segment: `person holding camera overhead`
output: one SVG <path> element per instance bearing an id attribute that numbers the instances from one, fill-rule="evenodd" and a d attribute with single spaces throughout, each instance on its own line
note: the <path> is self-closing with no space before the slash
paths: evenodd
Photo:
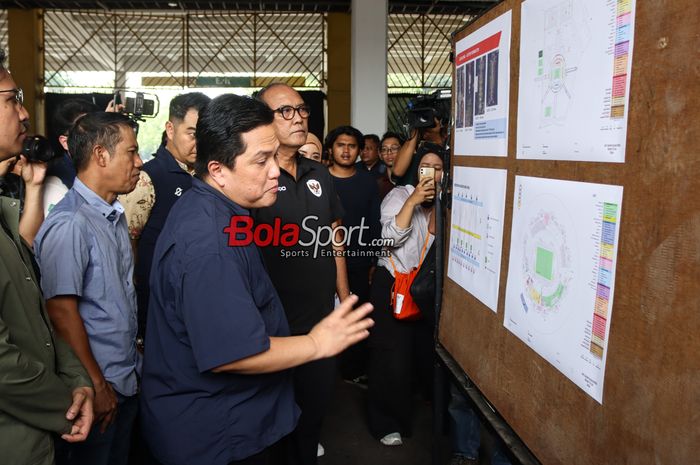
<path id="1" fill-rule="evenodd" d="M 422 128 L 412 128 L 410 132 L 410 137 L 400 148 L 397 154 L 392 167 L 392 179 L 397 186 L 408 185 L 416 185 L 418 180 L 417 175 L 418 171 L 419 157 L 417 152 L 424 144 L 429 143 L 444 147 L 447 137 L 447 128 L 443 123 L 442 118 L 434 117 L 434 126 Z"/>
<path id="2" fill-rule="evenodd" d="M 387 195 L 381 204 L 382 239 L 394 239 L 394 245 L 389 248 L 390 256 L 379 258 L 370 293 L 370 301 L 375 309 L 375 326 L 368 340 L 370 350 L 368 373 L 368 421 L 371 434 L 383 444 L 389 446 L 400 446 L 404 436 L 409 436 L 411 431 L 413 366 L 429 372 L 422 379 L 430 379 L 433 327 L 423 320 L 409 320 L 401 319 L 407 310 L 415 305 L 407 289 L 400 285 L 413 270 L 419 268 L 434 239 L 436 185 L 442 180 L 443 150 L 435 144 L 425 143 L 416 153 L 416 177 L 421 173 L 416 187 L 410 185 L 398 186 Z"/>

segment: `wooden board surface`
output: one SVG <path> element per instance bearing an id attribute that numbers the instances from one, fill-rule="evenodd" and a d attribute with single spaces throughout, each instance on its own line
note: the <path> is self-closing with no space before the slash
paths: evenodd
<path id="1" fill-rule="evenodd" d="M 505 224 L 498 311 L 497 315 L 448 278 L 445 282 L 439 340 L 472 380 L 543 464 L 700 464 L 700 244 L 700 18 L 694 0 L 637 0 L 635 38 L 629 106 L 626 160 L 624 164 L 580 162 L 515 160 L 520 36 L 520 0 L 506 0 L 454 36 L 456 42 L 508 10 L 513 13 L 508 157 L 453 157 L 453 165 L 508 169 Z M 603 404 L 599 404 L 503 327 L 505 289 L 507 278 L 515 175 L 544 177 L 624 186 L 615 292 L 608 347 Z"/>

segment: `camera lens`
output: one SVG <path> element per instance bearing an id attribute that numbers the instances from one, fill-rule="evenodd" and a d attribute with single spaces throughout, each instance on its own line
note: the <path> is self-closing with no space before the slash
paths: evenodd
<path id="1" fill-rule="evenodd" d="M 37 135 L 29 136 L 25 139 L 21 153 L 25 155 L 30 162 L 47 162 L 54 158 L 54 151 L 49 141 L 45 137 Z"/>

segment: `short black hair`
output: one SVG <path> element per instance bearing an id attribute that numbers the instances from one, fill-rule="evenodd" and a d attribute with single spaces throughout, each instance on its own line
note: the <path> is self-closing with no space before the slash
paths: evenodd
<path id="1" fill-rule="evenodd" d="M 6 54 L 6 53 L 3 47 L 0 47 L 0 70 L 6 70 L 5 66 Z"/>
<path id="2" fill-rule="evenodd" d="M 375 146 L 376 144 L 379 148 L 380 142 L 380 141 L 379 137 L 375 134 L 365 134 L 364 136 L 364 140 L 371 140 L 375 142 Z"/>
<path id="3" fill-rule="evenodd" d="M 175 120 L 182 121 L 185 117 L 188 111 L 193 109 L 200 113 L 212 99 L 201 92 L 191 92 L 178 95 L 171 100 L 169 107 L 169 119 L 171 122 Z"/>
<path id="4" fill-rule="evenodd" d="M 400 146 L 401 144 L 402 146 L 405 141 L 403 137 L 399 134 L 395 132 L 390 131 L 386 131 L 381 138 L 380 145 L 383 144 L 384 141 L 389 138 L 395 138 L 399 140 Z"/>
<path id="5" fill-rule="evenodd" d="M 52 116 L 51 123 L 51 137 L 56 138 L 62 135 L 67 135 L 69 130 L 80 116 L 85 114 L 99 111 L 98 107 L 90 101 L 79 98 L 69 98 L 60 103 L 57 107 Z"/>
<path id="6" fill-rule="evenodd" d="M 213 99 L 200 114 L 196 128 L 197 140 L 197 155 L 195 163 L 195 175 L 201 179 L 208 174 L 208 165 L 210 161 L 218 161 L 230 169 L 234 167 L 236 157 L 245 152 L 246 148 L 242 135 L 261 126 L 272 124 L 274 117 L 273 111 L 261 101 L 248 97 L 244 97 L 232 94 L 224 94 Z"/>
<path id="7" fill-rule="evenodd" d="M 101 145 L 113 155 L 115 147 L 122 141 L 120 132 L 122 127 L 136 130 L 136 124 L 129 118 L 121 113 L 99 111 L 88 113 L 78 119 L 68 132 L 68 148 L 77 172 L 83 171 L 88 165 L 94 146 Z"/>
<path id="8" fill-rule="evenodd" d="M 419 162 L 426 154 L 432 153 L 436 155 L 444 162 L 448 155 L 446 151 L 443 146 L 430 142 L 423 142 L 416 150 L 415 156 Z"/>
<path id="9" fill-rule="evenodd" d="M 364 149 L 364 138 L 362 133 L 357 129 L 351 126 L 340 126 L 335 128 L 328 133 L 325 139 L 324 145 L 324 149 L 328 151 L 332 149 L 333 145 L 337 138 L 341 135 L 347 135 L 355 138 L 357 142 L 360 151 Z"/>

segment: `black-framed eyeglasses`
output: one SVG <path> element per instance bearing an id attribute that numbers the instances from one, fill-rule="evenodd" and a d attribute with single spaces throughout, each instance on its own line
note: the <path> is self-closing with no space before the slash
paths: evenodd
<path id="1" fill-rule="evenodd" d="M 310 116 L 310 108 L 305 105 L 301 105 L 294 107 L 289 105 L 285 105 L 273 110 L 279 114 L 286 120 L 292 120 L 297 111 L 300 117 L 305 119 Z"/>
<path id="2" fill-rule="evenodd" d="M 11 92 L 15 94 L 14 97 L 16 101 L 20 106 L 23 105 L 24 97 L 23 90 L 20 88 L 13 88 L 15 89 L 0 90 L 0 93 L 7 93 Z"/>

